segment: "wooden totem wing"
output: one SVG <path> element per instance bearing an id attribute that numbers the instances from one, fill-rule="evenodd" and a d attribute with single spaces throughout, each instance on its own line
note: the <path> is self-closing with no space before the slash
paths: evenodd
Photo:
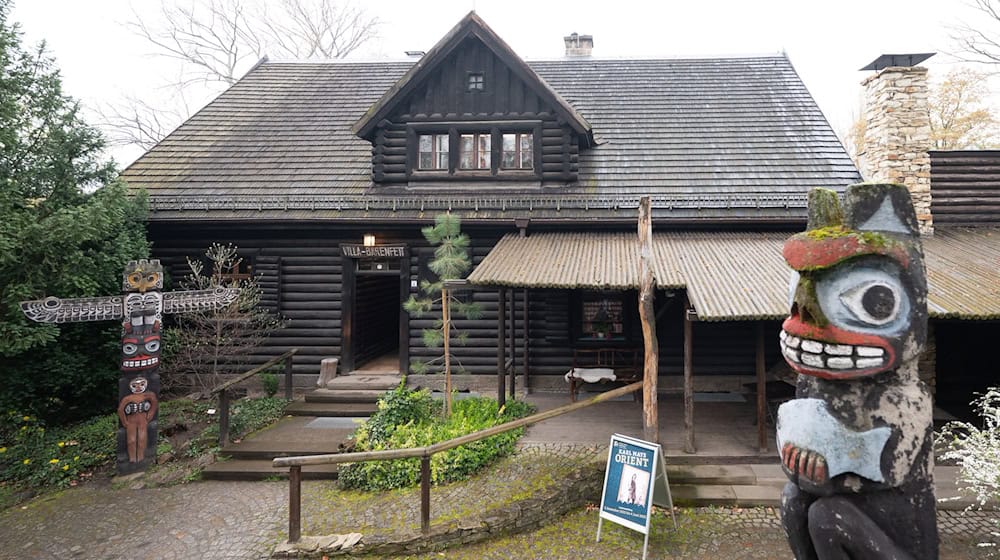
<path id="1" fill-rule="evenodd" d="M 163 293 L 163 313 L 170 314 L 208 311 L 224 307 L 236 301 L 241 291 L 237 288 L 229 288 L 219 287 L 214 289 L 166 292 Z"/>
<path id="2" fill-rule="evenodd" d="M 25 301 L 20 303 L 20 307 L 26 316 L 32 321 L 49 323 L 88 322 L 122 319 L 124 313 L 123 296 L 107 296 L 88 298 L 65 298 L 50 297 L 40 300 Z"/>

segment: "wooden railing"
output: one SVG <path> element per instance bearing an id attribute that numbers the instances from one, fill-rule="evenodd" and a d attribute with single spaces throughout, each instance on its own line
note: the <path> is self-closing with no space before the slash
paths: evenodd
<path id="1" fill-rule="evenodd" d="M 423 535 L 430 531 L 430 489 L 431 485 L 430 460 L 434 454 L 545 420 L 584 408 L 637 391 L 642 389 L 642 382 L 636 382 L 601 394 L 585 401 L 580 401 L 449 440 L 424 447 L 392 450 L 274 458 L 272 465 L 275 468 L 289 467 L 289 542 L 298 542 L 301 537 L 301 470 L 303 466 L 351 463 L 372 461 L 421 458 L 421 528 Z"/>
<path id="2" fill-rule="evenodd" d="M 218 394 L 219 424 L 219 446 L 224 447 L 228 442 L 230 422 L 230 406 L 229 389 L 281 362 L 284 361 L 285 395 L 286 400 L 292 400 L 292 360 L 298 349 L 294 348 L 281 355 L 220 385 L 212 390 L 210 394 Z"/>

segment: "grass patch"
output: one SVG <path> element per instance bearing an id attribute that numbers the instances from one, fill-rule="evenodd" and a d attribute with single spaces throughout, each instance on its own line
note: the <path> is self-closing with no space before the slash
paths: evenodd
<path id="1" fill-rule="evenodd" d="M 412 448 L 430 445 L 501 424 L 530 414 L 531 406 L 521 401 L 510 401 L 501 410 L 494 399 L 478 397 L 454 401 L 452 416 L 445 418 L 441 412 L 441 403 L 433 399 L 427 390 L 414 391 L 401 386 L 383 396 L 376 413 L 355 431 L 356 451 L 365 451 Z M 431 477 L 435 484 L 464 480 L 498 458 L 512 453 L 516 440 L 523 434 L 523 429 L 516 429 L 434 455 L 431 459 Z M 415 458 L 390 461 L 373 461 L 346 465 L 339 471 L 338 478 L 344 488 L 377 491 L 415 486 L 419 481 L 420 460 Z"/>

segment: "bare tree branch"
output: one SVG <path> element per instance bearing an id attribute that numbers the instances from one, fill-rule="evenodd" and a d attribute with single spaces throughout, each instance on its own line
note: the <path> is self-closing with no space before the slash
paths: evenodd
<path id="1" fill-rule="evenodd" d="M 959 51 L 950 53 L 961 61 L 995 65 L 1000 64 L 1000 0 L 971 0 L 966 4 L 984 17 L 977 17 L 975 25 L 964 22 L 951 27 L 951 39 Z"/>
<path id="2" fill-rule="evenodd" d="M 268 12 L 266 0 L 189 0 L 188 4 L 175 4 L 162 0 L 157 20 L 142 17 L 133 9 L 133 20 L 126 25 L 155 48 L 155 55 L 180 62 L 182 71 L 168 86 L 176 88 L 181 94 L 190 87 L 206 86 L 217 91 L 236 83 L 251 66 L 268 52 L 281 57 L 305 59 L 328 59 L 345 57 L 376 36 L 379 20 L 362 9 L 342 0 L 281 0 L 278 9 Z M 137 145 L 148 149 L 190 114 L 187 110 L 162 109 L 135 97 L 128 97 L 123 103 L 101 107 L 100 112 L 113 143 L 120 145 Z"/>

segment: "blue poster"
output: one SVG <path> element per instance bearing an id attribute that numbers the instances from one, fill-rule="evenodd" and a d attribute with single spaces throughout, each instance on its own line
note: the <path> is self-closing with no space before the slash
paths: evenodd
<path id="1" fill-rule="evenodd" d="M 616 434 L 611 439 L 600 511 L 600 516 L 637 531 L 648 533 L 652 493 L 658 457 L 659 446 Z"/>

